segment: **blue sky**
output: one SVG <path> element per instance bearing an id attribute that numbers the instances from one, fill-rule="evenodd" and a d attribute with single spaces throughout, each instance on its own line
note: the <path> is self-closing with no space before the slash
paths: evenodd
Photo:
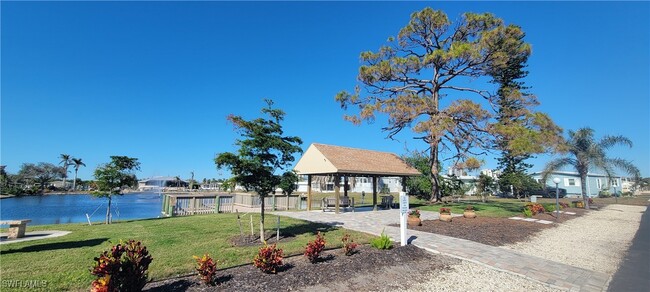
<path id="1" fill-rule="evenodd" d="M 634 161 L 644 176 L 650 176 L 650 2 L 611 3 L 595 2 L 462 2 L 356 3 L 228 2 L 1 2 L 1 8 L 1 163 L 14 174 L 24 162 L 58 162 L 59 154 L 66 153 L 83 159 L 88 166 L 78 172 L 81 179 L 91 179 L 94 167 L 109 160 L 109 155 L 126 155 L 139 158 L 142 164 L 141 177 L 164 175 L 188 177 L 193 170 L 197 179 L 228 176 L 228 171 L 218 171 L 213 164 L 214 153 L 235 150 L 233 143 L 238 136 L 225 118 L 231 113 L 249 118 L 257 117 L 264 98 L 271 98 L 286 112 L 285 133 L 302 137 L 304 149 L 314 142 L 403 153 L 405 148 L 424 150 L 425 146 L 403 134 L 398 141 L 387 140 L 380 129 L 387 122 L 384 116 L 371 125 L 355 126 L 342 120 L 343 112 L 334 100 L 336 92 L 355 88 L 360 52 L 376 49 L 408 22 L 410 13 L 428 6 L 445 11 L 451 19 L 458 19 L 462 12 L 491 12 L 511 23 L 522 26 L 533 49 L 526 81 L 541 102 L 539 110 L 548 113 L 564 130 L 588 126 L 595 128 L 597 136 L 619 134 L 634 140 L 634 148 L 613 148 L 609 155 Z M 535 165 L 531 170 L 539 170 L 550 156 L 543 155 L 531 160 Z M 486 167 L 496 167 L 493 156 L 485 156 Z"/>

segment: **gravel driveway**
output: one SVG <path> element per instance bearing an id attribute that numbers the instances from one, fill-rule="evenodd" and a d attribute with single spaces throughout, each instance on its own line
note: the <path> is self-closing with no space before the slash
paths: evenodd
<path id="1" fill-rule="evenodd" d="M 592 211 L 585 215 L 565 222 L 554 228 L 547 229 L 542 231 L 528 241 L 501 247 L 519 251 L 523 253 L 583 268 L 606 273 L 611 275 L 615 273 L 639 227 L 641 217 L 646 208 L 642 206 L 610 205 L 596 211 Z M 523 277 L 465 261 L 452 266 L 448 270 L 430 274 L 431 280 L 420 283 L 403 291 L 540 291 L 562 291 L 537 282 L 532 281 Z"/>
<path id="2" fill-rule="evenodd" d="M 597 211 L 592 211 L 583 216 L 566 222 L 557 227 L 543 230 L 528 241 L 503 247 L 543 258 L 571 265 L 612 275 L 616 272 L 639 227 L 641 217 L 646 209 L 646 206 L 609 205 Z"/>

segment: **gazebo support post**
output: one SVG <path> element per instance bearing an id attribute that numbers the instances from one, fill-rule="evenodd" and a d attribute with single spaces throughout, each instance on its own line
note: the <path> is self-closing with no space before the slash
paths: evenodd
<path id="1" fill-rule="evenodd" d="M 372 179 L 372 183 L 373 201 L 373 211 L 377 211 L 377 176 L 373 176 Z"/>
<path id="2" fill-rule="evenodd" d="M 335 214 L 339 214 L 340 200 L 340 178 L 342 178 L 338 175 L 335 175 L 334 177 L 334 181 L 335 199 Z"/>
<path id="3" fill-rule="evenodd" d="M 312 176 L 313 175 L 309 174 L 307 176 L 307 185 L 308 183 L 307 192 L 307 210 L 310 211 L 312 210 Z M 300 202 L 298 203 L 301 204 Z M 300 201 L 300 199 L 298 200 Z"/>
<path id="4" fill-rule="evenodd" d="M 348 195 L 348 176 L 344 176 L 344 196 L 347 197 Z"/>

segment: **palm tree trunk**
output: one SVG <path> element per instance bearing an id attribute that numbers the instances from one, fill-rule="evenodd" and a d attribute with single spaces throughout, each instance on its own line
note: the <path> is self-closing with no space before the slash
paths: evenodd
<path id="1" fill-rule="evenodd" d="M 261 242 L 265 242 L 264 231 L 264 213 L 265 203 L 264 196 L 260 196 L 261 200 L 261 204 L 260 223 L 260 240 Z"/>
<path id="2" fill-rule="evenodd" d="M 73 191 L 76 191 L 76 184 L 78 169 L 75 169 L 75 174 L 73 184 Z"/>
<path id="3" fill-rule="evenodd" d="M 109 193 L 108 198 L 107 212 L 106 215 L 105 224 L 110 224 L 111 222 L 110 218 L 111 216 L 111 203 L 112 197 Z"/>
<path id="4" fill-rule="evenodd" d="M 584 206 L 585 209 L 589 209 L 589 203 L 587 191 L 586 189 L 588 181 L 587 178 L 587 173 L 582 171 L 580 171 L 581 188 Z"/>

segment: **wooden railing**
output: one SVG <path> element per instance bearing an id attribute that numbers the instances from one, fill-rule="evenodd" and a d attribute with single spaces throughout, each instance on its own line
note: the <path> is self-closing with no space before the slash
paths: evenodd
<path id="1" fill-rule="evenodd" d="M 163 199 L 162 214 L 165 216 L 183 216 L 200 214 L 223 213 L 227 213 L 232 212 L 233 202 L 233 196 L 225 195 L 227 196 L 214 194 L 213 195 L 205 194 L 165 194 Z"/>
<path id="2" fill-rule="evenodd" d="M 222 213 L 228 213 L 233 212 L 235 206 L 241 206 L 251 208 L 260 208 L 261 200 L 257 194 L 249 193 L 236 193 L 225 195 L 218 194 L 192 193 L 165 193 L 163 198 L 162 209 L 163 216 L 183 216 L 199 214 Z M 306 200 L 302 199 L 300 195 L 292 195 L 288 197 L 284 195 L 276 195 L 275 198 L 272 196 L 265 197 L 265 210 L 273 210 L 274 205 L 276 210 L 301 209 L 306 209 Z"/>

